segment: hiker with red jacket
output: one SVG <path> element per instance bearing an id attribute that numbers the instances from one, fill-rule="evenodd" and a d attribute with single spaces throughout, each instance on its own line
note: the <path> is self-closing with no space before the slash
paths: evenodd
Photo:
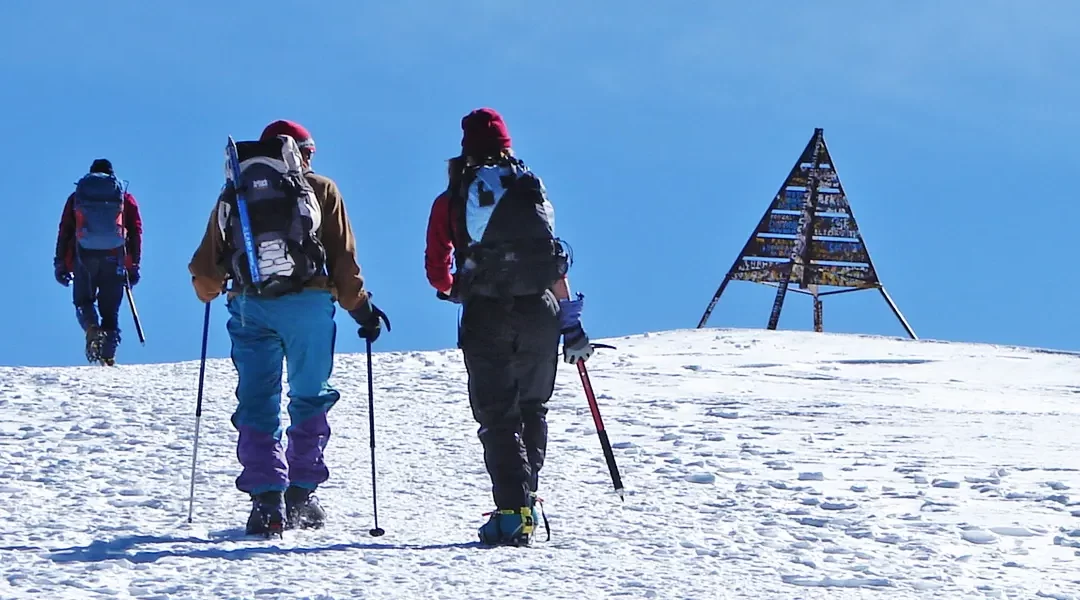
<path id="1" fill-rule="evenodd" d="M 571 300 L 566 277 L 570 262 L 561 242 L 554 235 L 553 209 L 540 179 L 512 152 L 510 135 L 500 114 L 489 108 L 474 110 L 462 119 L 462 155 L 449 160 L 449 188 L 434 201 L 428 225 L 425 258 L 427 278 L 441 299 L 463 304 L 458 340 L 468 374 L 468 394 L 491 481 L 496 508 L 479 531 L 480 541 L 493 545 L 525 545 L 531 542 L 538 516 L 537 505 L 538 474 L 544 463 L 547 445 L 546 405 L 554 390 L 561 336 L 564 360 L 571 364 L 587 360 L 594 350 L 580 323 L 583 295 Z"/>
<path id="2" fill-rule="evenodd" d="M 67 287 L 73 283 L 73 301 L 78 322 L 84 331 L 86 357 L 89 362 L 110 365 L 115 364 L 115 353 L 121 341 L 118 317 L 126 286 L 134 286 L 139 282 L 142 239 L 142 224 L 138 205 L 133 195 L 126 191 L 126 184 L 117 179 L 110 161 L 104 158 L 93 161 L 89 172 L 77 182 L 75 191 L 68 197 L 60 221 L 54 260 L 54 275 L 58 283 Z"/>

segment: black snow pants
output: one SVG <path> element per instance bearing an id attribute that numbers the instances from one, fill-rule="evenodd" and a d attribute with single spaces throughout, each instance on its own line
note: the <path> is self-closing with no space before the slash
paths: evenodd
<path id="1" fill-rule="evenodd" d="M 547 444 L 546 404 L 553 393 L 557 369 L 560 333 L 557 302 L 551 292 L 540 295 L 500 299 L 472 296 L 465 302 L 459 333 L 459 341 L 468 374 L 468 390 L 473 415 L 479 426 L 478 435 L 483 446 L 485 463 L 492 482 L 492 492 L 497 509 L 516 509 L 527 505 L 528 492 L 537 490 L 539 472 L 544 463 Z"/>

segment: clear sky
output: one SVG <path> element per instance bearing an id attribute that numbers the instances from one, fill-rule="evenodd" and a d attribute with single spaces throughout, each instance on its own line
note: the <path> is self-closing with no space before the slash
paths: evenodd
<path id="1" fill-rule="evenodd" d="M 575 247 L 574 289 L 587 295 L 584 324 L 594 338 L 693 326 L 816 126 L 822 128 L 872 257 L 888 290 L 921 338 L 1080 349 L 1074 230 L 1080 213 L 1073 186 L 1080 117 L 1080 6 L 1069 0 L 881 3 L 663 2 L 639 0 L 534 3 L 498 1 L 262 2 L 16 1 L 5 4 L 5 33 L 0 40 L 0 112 L 3 116 L 8 292 L 0 297 L 5 322 L 0 365 L 76 365 L 85 362 L 69 291 L 53 282 L 51 264 L 62 203 L 95 157 L 109 157 L 140 203 L 145 227 L 143 281 L 134 291 L 149 341 L 141 348 L 124 307 L 121 363 L 177 361 L 198 358 L 202 312 L 185 269 L 222 182 L 225 137 L 253 138 L 274 118 L 298 119 L 317 140 L 316 170 L 338 181 L 359 239 L 362 269 L 395 329 L 376 344 L 380 350 L 446 349 L 455 345 L 456 306 L 438 302 L 422 271 L 425 227 L 432 200 L 445 186 L 445 159 L 459 152 L 461 115 L 487 105 L 504 113 L 518 154 L 543 177 L 557 212 L 557 232 Z M 859 292 L 825 300 L 826 331 L 904 335 L 876 292 Z M 718 327 L 765 327 L 775 290 L 758 284 L 734 282 L 708 323 Z M 786 330 L 810 328 L 810 299 L 791 295 L 779 325 Z M 224 301 L 214 302 L 210 355 L 228 356 Z M 362 351 L 348 316 L 339 311 L 339 352 Z"/>

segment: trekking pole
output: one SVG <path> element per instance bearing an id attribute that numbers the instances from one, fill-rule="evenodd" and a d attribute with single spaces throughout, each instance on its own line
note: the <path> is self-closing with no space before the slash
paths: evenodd
<path id="1" fill-rule="evenodd" d="M 196 467 L 203 396 L 207 351 L 208 333 L 211 310 L 211 304 L 207 301 L 205 308 L 202 339 L 201 356 L 195 418 L 195 427 L 190 485 L 189 508 L 188 523 L 192 523 Z"/>
<path id="2" fill-rule="evenodd" d="M 366 344 L 369 406 L 370 441 L 372 484 L 372 492 L 373 510 L 375 527 L 368 531 L 370 535 L 376 537 L 384 535 L 385 531 L 378 526 L 377 496 L 376 479 L 375 450 L 375 430 L 373 388 L 372 347 L 372 342 L 368 339 Z"/>
<path id="3" fill-rule="evenodd" d="M 125 283 L 124 287 L 129 306 L 131 310 L 136 331 L 141 344 L 145 345 L 146 339 L 136 307 L 131 288 L 129 283 Z"/>
<path id="4" fill-rule="evenodd" d="M 579 361 L 577 364 L 578 370 L 590 408 L 615 490 L 619 495 L 621 500 L 625 501 L 622 481 L 608 436 L 602 420 L 598 405 L 584 361 Z"/>

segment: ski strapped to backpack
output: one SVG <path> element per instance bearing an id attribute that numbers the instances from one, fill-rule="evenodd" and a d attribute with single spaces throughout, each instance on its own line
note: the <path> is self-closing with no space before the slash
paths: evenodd
<path id="1" fill-rule="evenodd" d="M 304 174 L 300 151 L 294 139 L 282 134 L 270 140 L 236 142 L 230 135 L 226 150 L 226 185 L 218 206 L 218 222 L 225 244 L 226 271 L 233 280 L 233 290 L 272 297 L 298 291 L 316 275 L 325 275 L 326 255 L 318 236 L 322 218 L 320 204 Z"/>
<path id="2" fill-rule="evenodd" d="M 227 160 L 226 173 L 227 185 L 231 186 L 235 197 L 235 202 L 251 279 L 257 286 L 261 281 L 257 256 L 254 245 L 244 187 L 240 182 L 241 170 L 237 145 L 230 134 L 227 141 L 226 156 Z"/>
<path id="3" fill-rule="evenodd" d="M 465 296 L 512 297 L 542 293 L 567 274 L 573 259 L 565 243 L 554 235 L 554 209 L 548 200 L 542 181 L 518 159 L 511 156 L 503 156 L 473 165 L 464 165 L 460 173 L 451 178 L 450 193 L 452 222 L 451 229 L 455 234 L 455 263 L 457 267 L 458 295 Z"/>

